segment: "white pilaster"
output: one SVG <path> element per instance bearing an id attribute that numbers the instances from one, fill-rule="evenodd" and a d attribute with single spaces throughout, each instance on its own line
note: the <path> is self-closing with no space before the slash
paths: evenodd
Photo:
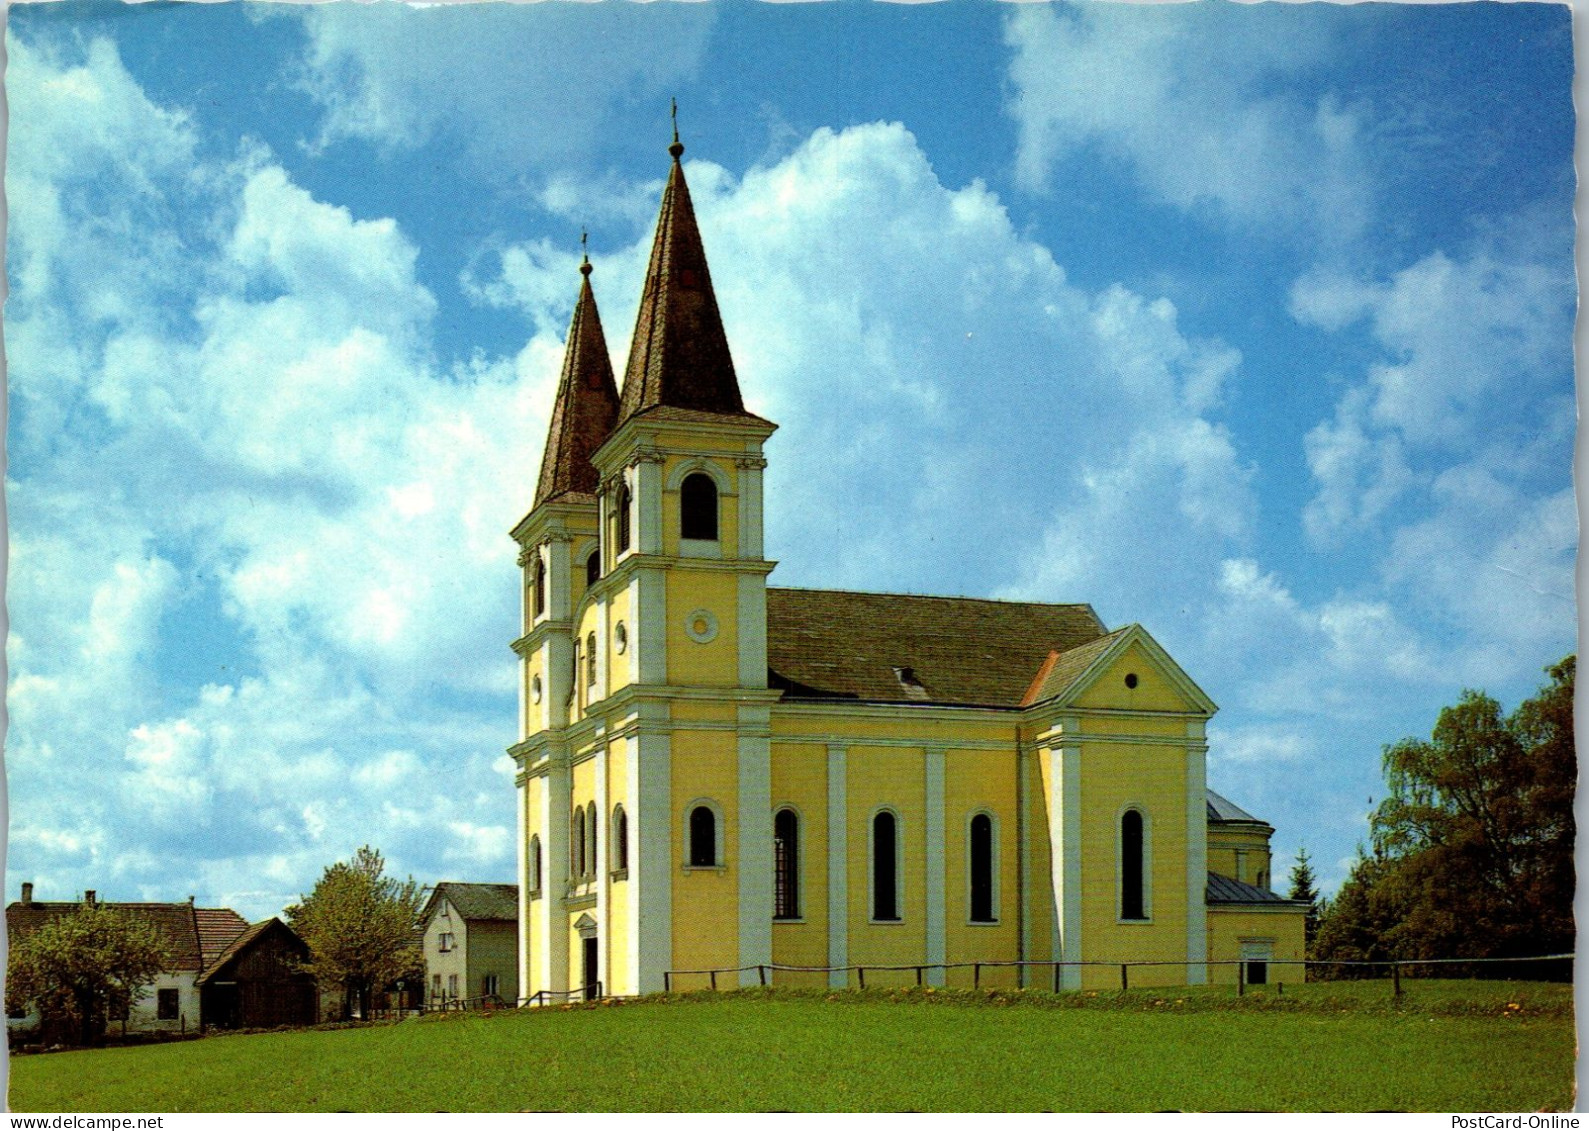
<path id="1" fill-rule="evenodd" d="M 634 532 L 638 549 L 641 554 L 654 555 L 662 553 L 662 463 L 656 459 L 642 457 L 635 467 L 634 488 L 637 528 Z"/>
<path id="2" fill-rule="evenodd" d="M 739 460 L 738 491 L 738 522 L 739 536 L 738 557 L 748 559 L 760 559 L 763 555 L 763 515 L 762 492 L 764 460 L 756 456 Z"/>
<path id="3" fill-rule="evenodd" d="M 926 930 L 925 949 L 927 962 L 940 968 L 927 972 L 929 985 L 943 985 L 946 972 L 940 966 L 945 961 L 946 941 L 944 814 L 945 754 L 943 750 L 928 749 L 925 753 L 925 868 Z"/>
<path id="4" fill-rule="evenodd" d="M 742 687 L 766 688 L 767 684 L 767 627 L 765 576 L 757 572 L 737 575 L 737 604 L 738 678 Z"/>
<path id="5" fill-rule="evenodd" d="M 636 656 L 638 683 L 649 685 L 663 685 L 667 680 L 666 645 L 666 586 L 664 573 L 656 569 L 642 568 L 636 573 L 636 590 L 635 625 L 631 637 L 631 647 Z M 642 469 L 654 465 L 642 464 Z"/>
<path id="6" fill-rule="evenodd" d="M 632 826 L 631 883 L 637 885 L 636 918 L 630 929 L 637 946 L 637 993 L 656 993 L 664 990 L 664 974 L 672 966 L 672 874 L 671 736 L 649 728 L 643 716 L 630 778 L 636 801 Z"/>
<path id="7" fill-rule="evenodd" d="M 530 817 L 529 810 L 530 790 L 528 780 L 520 780 L 516 785 L 517 867 L 518 883 L 517 916 L 517 1004 L 522 1004 L 529 993 L 530 971 L 530 875 L 528 842 Z"/>
<path id="8" fill-rule="evenodd" d="M 568 930 L 562 907 L 562 896 L 567 883 L 569 848 L 568 840 L 571 799 L 570 769 L 554 762 L 548 769 L 542 794 L 540 827 L 544 829 L 542 897 L 535 905 L 534 924 L 539 934 L 539 952 L 545 956 L 545 969 L 540 972 L 538 985 L 531 989 L 568 990 Z"/>
<path id="9" fill-rule="evenodd" d="M 1207 980 L 1207 929 L 1206 906 L 1207 861 L 1206 762 L 1207 745 L 1203 743 L 1204 723 L 1199 721 L 1189 724 L 1186 770 L 1186 818 L 1187 984 L 1205 984 Z"/>
<path id="10" fill-rule="evenodd" d="M 738 769 L 738 836 L 739 966 L 751 966 L 772 963 L 773 855 L 771 816 L 770 711 L 768 706 L 739 706 Z M 757 984 L 758 973 L 752 970 L 741 972 L 741 985 Z"/>
<path id="11" fill-rule="evenodd" d="M 1050 839 L 1056 932 L 1054 955 L 1058 961 L 1075 962 L 1081 960 L 1081 833 L 1080 750 L 1075 746 L 1064 746 L 1052 750 L 1050 779 L 1051 785 L 1050 812 L 1058 827 L 1050 826 Z M 1061 987 L 1072 989 L 1080 987 L 1080 968 L 1064 967 L 1061 977 Z"/>
<path id="12" fill-rule="evenodd" d="M 828 831 L 827 878 L 828 904 L 828 966 L 840 967 L 848 964 L 848 925 L 849 921 L 848 890 L 847 748 L 836 744 L 828 747 L 827 775 L 828 791 Z M 841 971 L 830 973 L 830 985 L 841 989 L 848 984 L 848 973 Z"/>
<path id="13" fill-rule="evenodd" d="M 594 764 L 594 798 L 596 810 L 596 830 L 593 838 L 596 858 L 594 868 L 596 901 L 595 916 L 598 926 L 597 980 L 601 983 L 605 992 L 611 992 L 611 920 L 609 908 L 612 887 L 607 861 L 610 850 L 610 809 L 608 787 L 608 751 L 604 735 L 599 735 Z"/>

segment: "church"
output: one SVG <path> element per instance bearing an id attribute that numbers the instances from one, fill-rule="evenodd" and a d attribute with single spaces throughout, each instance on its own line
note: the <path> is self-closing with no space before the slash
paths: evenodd
<path id="1" fill-rule="evenodd" d="M 918 967 L 927 986 L 1117 987 L 1126 961 L 1133 986 L 1300 979 L 1305 908 L 1271 892 L 1270 826 L 1206 788 L 1206 728 L 1216 706 L 1140 624 L 1109 629 L 1089 606 L 771 587 L 763 540 L 763 447 L 776 425 L 745 409 L 675 138 L 621 392 L 616 382 L 585 261 L 532 508 L 514 529 L 522 572 L 519 735 L 515 745 L 519 871 L 518 984 L 522 1002 L 539 992 L 626 995 L 737 984 L 856 985 L 855 967 Z M 915 972 L 871 970 L 867 984 L 917 981 Z"/>

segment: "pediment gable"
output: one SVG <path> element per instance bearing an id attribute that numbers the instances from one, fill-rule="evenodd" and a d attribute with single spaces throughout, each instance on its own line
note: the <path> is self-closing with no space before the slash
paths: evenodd
<path id="1" fill-rule="evenodd" d="M 1131 625 L 1074 650 L 1053 656 L 1040 685 L 1033 688 L 1027 698 L 1027 706 L 1146 711 L 1212 716 L 1218 707 L 1141 625 Z"/>

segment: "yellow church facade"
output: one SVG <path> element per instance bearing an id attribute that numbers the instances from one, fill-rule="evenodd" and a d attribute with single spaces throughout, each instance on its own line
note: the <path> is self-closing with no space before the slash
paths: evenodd
<path id="1" fill-rule="evenodd" d="M 1237 980 L 1270 980 L 1303 956 L 1303 908 L 1270 892 L 1269 826 L 1206 789 L 1206 725 L 1216 706 L 1141 626 L 1108 630 L 1089 607 L 770 587 L 763 539 L 763 445 L 776 427 L 743 407 L 676 143 L 621 394 L 612 371 L 586 264 L 532 510 L 514 530 L 523 578 L 517 766 L 520 992 L 638 994 L 716 984 L 776 983 L 854 985 L 853 966 L 873 967 L 867 983 L 916 979 L 874 968 L 920 966 L 927 985 L 1119 985 L 1121 962 L 1157 962 L 1130 971 L 1133 986 Z"/>

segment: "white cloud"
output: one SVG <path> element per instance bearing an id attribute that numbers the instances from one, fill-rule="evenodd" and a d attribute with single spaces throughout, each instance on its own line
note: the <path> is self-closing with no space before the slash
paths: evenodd
<path id="1" fill-rule="evenodd" d="M 1329 95 L 1306 100 L 1288 91 L 1288 82 L 1318 66 L 1328 47 L 1311 25 L 1288 24 L 1286 34 L 1266 34 L 1262 21 L 1230 19 L 1210 8 L 1093 4 L 1021 7 L 1007 20 L 1006 43 L 1012 48 L 1010 112 L 1018 131 L 1017 176 L 1029 188 L 1046 188 L 1057 165 L 1068 160 L 1105 158 L 1126 163 L 1149 193 L 1176 208 L 1207 212 L 1245 226 L 1303 228 L 1339 241 L 1357 236 L 1370 215 L 1369 183 L 1359 146 L 1360 120 L 1354 109 Z"/>
<path id="2" fill-rule="evenodd" d="M 668 89 L 697 69 L 716 15 L 708 4 L 658 7 L 536 5 L 532 6 L 311 6 L 299 12 L 309 37 L 303 65 L 303 87 L 326 109 L 318 144 L 361 138 L 390 151 L 418 146 L 443 133 L 462 148 L 478 176 L 506 184 L 587 160 L 596 132 L 607 126 L 607 106 L 618 99 L 654 98 L 660 130 Z M 602 58 L 602 81 L 590 81 L 592 55 Z"/>

